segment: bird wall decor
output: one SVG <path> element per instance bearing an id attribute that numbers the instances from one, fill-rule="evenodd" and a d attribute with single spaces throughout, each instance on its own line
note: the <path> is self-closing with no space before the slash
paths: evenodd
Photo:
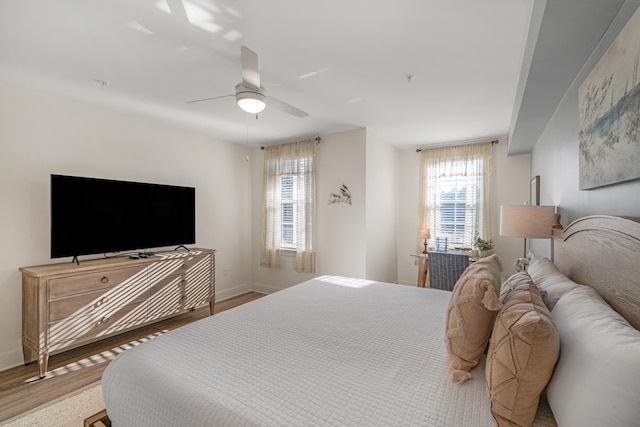
<path id="1" fill-rule="evenodd" d="M 342 184 L 339 190 L 339 193 L 331 193 L 329 199 L 328 204 L 339 203 L 347 203 L 350 205 L 352 204 L 351 199 L 351 195 L 350 191 L 346 185 Z"/>

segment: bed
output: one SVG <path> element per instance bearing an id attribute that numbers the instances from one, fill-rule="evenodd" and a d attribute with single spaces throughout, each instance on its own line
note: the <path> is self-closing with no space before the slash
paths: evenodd
<path id="1" fill-rule="evenodd" d="M 335 276 L 322 276 L 172 331 L 120 354 L 106 369 L 101 382 L 108 414 L 114 426 L 168 425 L 298 426 L 317 425 L 488 426 L 516 424 L 497 416 L 504 401 L 496 400 L 496 373 L 503 362 L 497 355 L 501 341 L 494 328 L 486 355 L 487 340 L 480 344 L 481 353 L 462 383 L 452 381 L 449 324 L 454 312 L 450 305 L 457 293 Z M 545 258 L 532 261 L 530 276 L 507 280 L 498 290 L 501 299 L 491 315 L 491 325 L 506 323 L 507 307 L 523 305 L 506 294 L 533 290 L 536 279 L 543 290 L 534 295 L 544 296 L 545 324 L 565 322 L 557 326 L 559 346 L 544 385 L 548 392 L 536 391 L 533 425 L 637 425 L 640 415 L 640 362 L 640 273 L 640 223 L 629 219 L 598 216 L 581 219 L 554 236 L 555 265 Z M 602 350 L 585 353 L 578 351 L 582 329 L 591 337 L 603 334 Z M 595 333 L 589 323 L 573 325 L 575 319 L 592 318 L 591 303 L 603 309 L 605 320 L 597 320 Z M 508 388 L 507 394 L 517 406 L 525 398 Z M 573 311 L 573 306 L 588 311 L 584 317 Z M 616 334 L 622 334 L 619 354 L 611 348 L 618 348 Z M 606 299 L 607 303 L 590 293 L 594 288 Z"/>

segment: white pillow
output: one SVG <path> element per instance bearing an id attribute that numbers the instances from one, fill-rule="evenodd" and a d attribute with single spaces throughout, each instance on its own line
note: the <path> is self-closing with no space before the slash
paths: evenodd
<path id="1" fill-rule="evenodd" d="M 617 313 L 591 287 L 581 286 L 569 291 L 559 299 L 552 312 L 552 318 L 560 335 L 560 357 L 547 388 L 547 395 L 550 406 L 559 425 L 588 427 L 586 426 L 638 426 L 640 422 L 640 331 L 635 329 Z"/>
<path id="2" fill-rule="evenodd" d="M 545 292 L 544 300 L 549 310 L 552 310 L 559 299 L 567 292 L 577 286 L 584 286 L 572 281 L 562 274 L 552 262 L 547 258 L 533 256 L 527 270 L 535 284 L 541 292 Z"/>

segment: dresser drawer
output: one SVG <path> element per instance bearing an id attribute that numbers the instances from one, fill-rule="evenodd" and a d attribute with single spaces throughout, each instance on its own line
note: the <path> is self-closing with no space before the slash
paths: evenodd
<path id="1" fill-rule="evenodd" d="M 136 283 L 145 283 L 147 278 L 147 266 L 143 264 L 120 269 L 106 270 L 100 272 L 81 274 L 51 279 L 49 281 L 49 299 L 52 300 L 89 291 L 114 287 L 124 282 L 131 283 L 134 287 Z"/>
<path id="2" fill-rule="evenodd" d="M 148 300 L 148 313 L 151 318 L 157 318 L 178 312 L 184 305 L 184 293 L 186 281 L 186 276 L 183 274 L 174 274 L 165 277 L 152 285 L 149 289 Z"/>
<path id="3" fill-rule="evenodd" d="M 146 300 L 148 292 L 144 283 L 137 286 L 126 284 L 122 287 L 105 289 L 50 301 L 49 306 L 49 321 L 53 322 L 59 320 L 69 317 L 74 317 L 85 316 L 98 311 L 112 310 L 115 308 L 134 303 L 142 302 Z"/>
<path id="4" fill-rule="evenodd" d="M 185 273 L 195 265 L 207 257 L 207 254 L 188 254 L 184 255 L 180 254 L 180 257 L 168 258 L 149 264 L 149 279 L 151 283 L 168 276 L 176 275 Z"/>
<path id="5" fill-rule="evenodd" d="M 123 328 L 140 323 L 147 317 L 147 311 L 146 302 L 143 301 L 108 310 L 98 310 L 88 315 L 64 319 L 56 322 L 49 323 L 49 344 L 52 350 L 91 340 L 108 334 L 109 331 L 119 326 Z"/>

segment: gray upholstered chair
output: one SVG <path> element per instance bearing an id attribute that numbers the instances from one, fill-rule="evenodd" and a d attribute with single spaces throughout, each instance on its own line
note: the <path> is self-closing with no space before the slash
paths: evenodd
<path id="1" fill-rule="evenodd" d="M 469 265 L 469 259 L 468 255 L 464 254 L 445 252 L 439 252 L 428 252 L 428 263 L 429 287 L 438 289 L 442 289 L 452 291 L 455 284 L 464 271 Z"/>

